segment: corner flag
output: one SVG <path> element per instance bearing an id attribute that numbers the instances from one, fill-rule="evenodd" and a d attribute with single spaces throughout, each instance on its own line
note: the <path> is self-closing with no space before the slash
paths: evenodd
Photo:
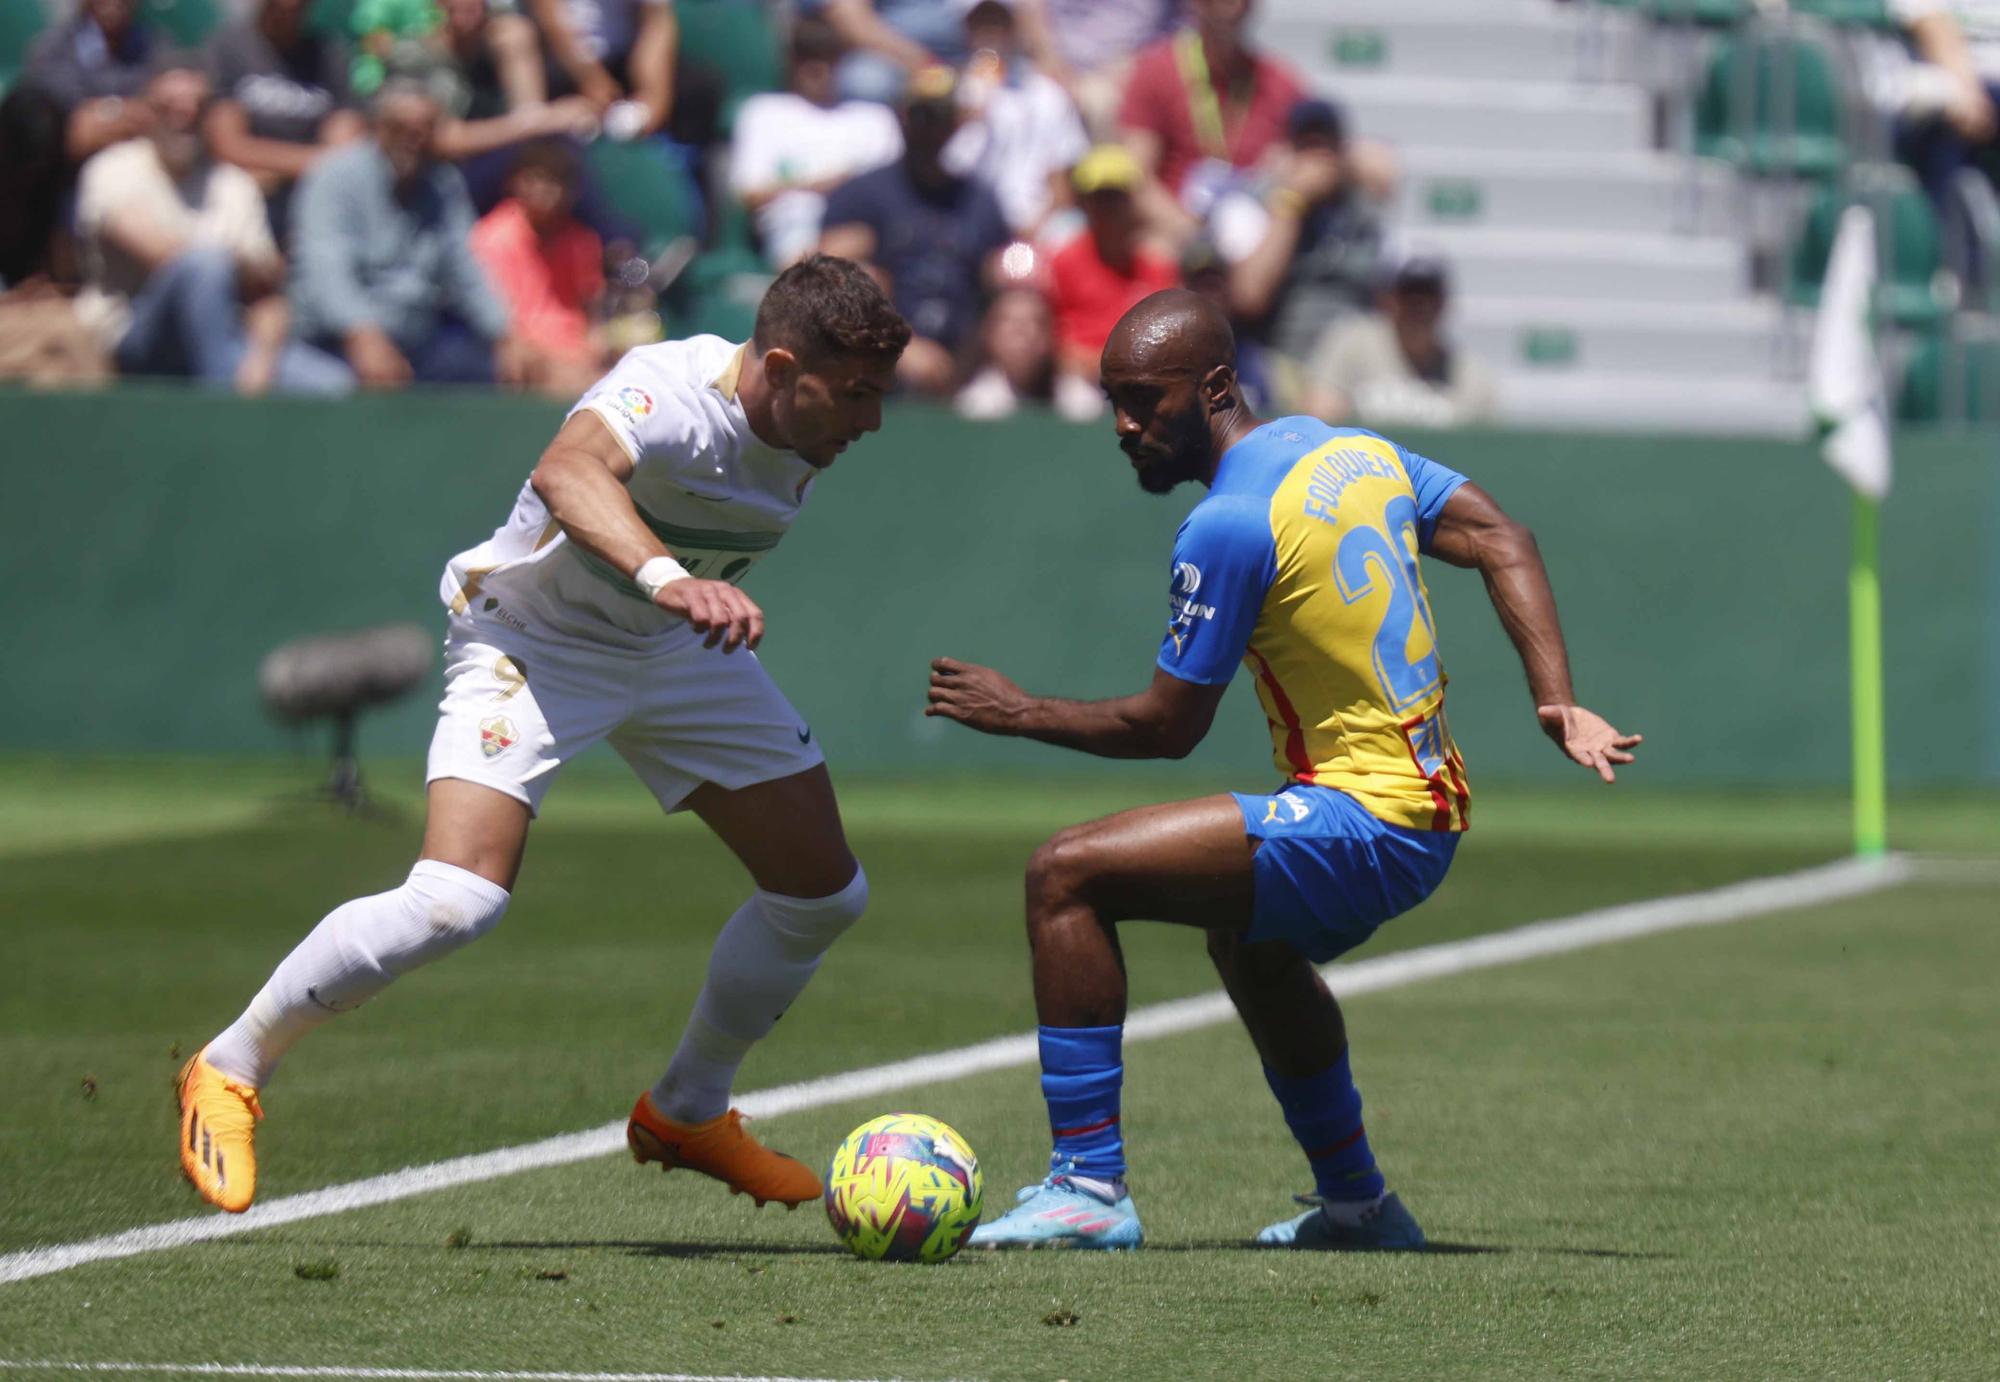
<path id="1" fill-rule="evenodd" d="M 1883 375 L 1874 342 L 1873 309 L 1877 272 L 1875 222 L 1870 210 L 1852 205 L 1842 213 L 1828 265 L 1809 364 L 1808 397 L 1821 431 L 1824 460 L 1854 488 L 1854 543 L 1849 575 L 1853 786 L 1855 846 L 1861 856 L 1879 856 L 1886 851 L 1886 762 L 1883 696 L 1883 663 L 1878 538 L 1878 505 L 1890 490 L 1892 454 Z"/>

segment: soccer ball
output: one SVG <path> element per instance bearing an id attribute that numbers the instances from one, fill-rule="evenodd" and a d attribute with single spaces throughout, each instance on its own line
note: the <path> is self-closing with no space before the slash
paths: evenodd
<path id="1" fill-rule="evenodd" d="M 868 1260 L 942 1262 L 955 1254 L 980 1221 L 983 1205 L 983 1177 L 971 1148 L 953 1129 L 936 1119 L 916 1114 L 888 1114 L 868 1121 L 850 1133 L 835 1153 L 826 1175 L 825 1206 L 835 1234 L 855 1255 Z"/>

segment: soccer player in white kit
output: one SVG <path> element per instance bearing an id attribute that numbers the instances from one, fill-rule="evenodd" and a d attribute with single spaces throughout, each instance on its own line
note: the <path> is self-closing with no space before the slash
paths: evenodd
<path id="1" fill-rule="evenodd" d="M 445 693 L 428 761 L 428 817 L 419 861 L 399 888 L 337 907 L 285 958 L 242 1015 L 191 1060 L 179 1076 L 181 1168 L 205 1200 L 234 1213 L 248 1208 L 256 1190 L 253 1137 L 263 1088 L 286 1051 L 307 1031 L 374 996 L 395 978 L 487 932 L 505 913 L 532 818 L 561 764 L 607 739 L 667 810 L 692 809 L 743 861 L 757 889 L 720 930 L 701 994 L 664 1076 L 635 1103 L 627 1136 L 636 1159 L 699 1170 L 758 1200 L 796 1204 L 822 1193 L 813 1170 L 752 1140 L 728 1102 L 735 1069 L 805 987 L 825 951 L 864 911 L 867 878 L 847 847 L 831 782 L 810 730 L 754 657 L 764 616 L 735 583 L 787 532 L 822 469 L 881 420 L 881 402 L 911 331 L 866 273 L 848 260 L 815 255 L 780 274 L 760 306 L 748 344 L 707 336 L 635 348 L 574 407 L 494 536 L 448 563 L 441 592 L 450 611 Z"/>

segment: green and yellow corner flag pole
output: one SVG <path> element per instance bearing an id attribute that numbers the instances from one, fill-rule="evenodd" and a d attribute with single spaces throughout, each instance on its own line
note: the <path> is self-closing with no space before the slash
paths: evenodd
<path id="1" fill-rule="evenodd" d="M 1879 511 L 1891 484 L 1892 454 L 1883 377 L 1874 341 L 1873 314 L 1877 263 L 1874 220 L 1866 206 L 1851 206 L 1843 212 L 1829 261 L 1812 351 L 1808 386 L 1812 407 L 1822 430 L 1824 459 L 1852 485 L 1853 535 L 1849 584 L 1853 820 L 1855 852 L 1862 857 L 1881 857 L 1887 850 L 1886 744 L 1883 681 L 1884 658 L 1879 557 Z"/>
<path id="2" fill-rule="evenodd" d="M 1883 653 L 1879 559 L 1879 502 L 1858 490 L 1853 497 L 1853 548 L 1849 573 L 1853 817 L 1855 852 L 1863 857 L 1879 857 L 1887 851 L 1886 757 L 1883 682 Z"/>

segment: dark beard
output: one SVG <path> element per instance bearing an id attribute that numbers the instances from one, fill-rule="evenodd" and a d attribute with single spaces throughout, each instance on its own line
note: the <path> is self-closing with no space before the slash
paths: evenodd
<path id="1" fill-rule="evenodd" d="M 1139 486 L 1148 494 L 1165 495 L 1181 484 L 1199 478 L 1206 463 L 1210 446 L 1210 438 L 1204 418 L 1197 413 L 1175 428 L 1168 441 L 1169 451 L 1164 459 L 1137 471 Z"/>

